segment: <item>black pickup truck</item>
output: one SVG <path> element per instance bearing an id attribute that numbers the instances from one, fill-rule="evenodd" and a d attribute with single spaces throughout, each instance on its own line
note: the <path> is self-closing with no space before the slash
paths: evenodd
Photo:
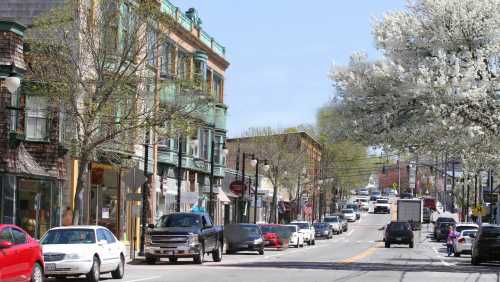
<path id="1" fill-rule="evenodd" d="M 223 244 L 223 227 L 214 225 L 209 215 L 201 213 L 172 213 L 167 215 L 163 215 L 158 221 L 156 225 L 150 224 L 145 237 L 145 255 L 146 263 L 150 264 L 154 264 L 161 258 L 168 258 L 170 262 L 176 262 L 178 258 L 193 258 L 194 262 L 198 264 L 203 264 L 205 254 L 211 253 L 214 261 L 218 262 L 222 260 Z"/>

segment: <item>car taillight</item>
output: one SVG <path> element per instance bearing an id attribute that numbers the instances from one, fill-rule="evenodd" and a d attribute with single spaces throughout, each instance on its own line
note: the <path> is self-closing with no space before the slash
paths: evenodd
<path id="1" fill-rule="evenodd" d="M 457 240 L 459 241 L 457 242 L 461 243 L 465 243 L 465 239 L 463 238 L 461 238 Z"/>

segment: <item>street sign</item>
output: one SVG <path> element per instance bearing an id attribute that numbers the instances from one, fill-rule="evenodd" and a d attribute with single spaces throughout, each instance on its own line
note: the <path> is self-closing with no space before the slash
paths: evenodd
<path id="1" fill-rule="evenodd" d="M 145 183 L 147 179 L 144 175 L 143 171 L 135 167 L 132 167 L 127 171 L 125 175 L 124 180 L 126 186 L 132 188 L 132 190 L 135 190 Z"/>
<path id="2" fill-rule="evenodd" d="M 472 212 L 474 216 L 480 216 L 478 215 L 485 216 L 487 211 L 485 208 L 481 206 L 477 206 L 472 209 Z"/>
<path id="3" fill-rule="evenodd" d="M 490 203 L 494 204 L 498 202 L 498 194 L 496 193 L 484 193 L 483 196 L 484 202 L 489 203 Z"/>
<path id="4" fill-rule="evenodd" d="M 235 181 L 234 181 L 230 184 L 229 188 L 235 195 L 240 196 L 246 189 L 246 187 L 243 181 L 237 180 Z"/>

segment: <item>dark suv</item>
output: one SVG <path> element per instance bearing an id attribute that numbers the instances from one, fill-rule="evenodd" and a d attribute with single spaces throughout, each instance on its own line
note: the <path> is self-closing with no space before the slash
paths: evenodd
<path id="1" fill-rule="evenodd" d="M 414 235 L 411 226 L 408 222 L 402 221 L 393 221 L 387 225 L 385 229 L 384 240 L 386 248 L 390 248 L 390 244 L 408 244 L 410 248 L 414 248 Z"/>
<path id="2" fill-rule="evenodd" d="M 447 239 L 448 238 L 449 228 L 451 227 L 455 227 L 456 223 L 452 222 L 442 222 L 438 224 L 436 230 L 436 240 L 439 241 L 443 241 Z"/>
<path id="3" fill-rule="evenodd" d="M 500 261 L 500 225 L 493 225 L 485 224 L 480 227 L 477 237 L 473 242 L 472 247 L 472 256 L 471 263 L 474 265 L 478 265 L 483 262 L 494 261 Z"/>

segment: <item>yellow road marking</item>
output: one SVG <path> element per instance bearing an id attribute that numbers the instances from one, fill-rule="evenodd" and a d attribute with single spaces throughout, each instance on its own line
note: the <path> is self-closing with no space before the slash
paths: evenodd
<path id="1" fill-rule="evenodd" d="M 338 262 L 344 264 L 350 264 L 356 262 L 373 254 L 378 248 L 382 246 L 382 244 L 381 243 L 377 243 L 363 252 L 359 254 L 349 258 L 348 258 Z"/>

